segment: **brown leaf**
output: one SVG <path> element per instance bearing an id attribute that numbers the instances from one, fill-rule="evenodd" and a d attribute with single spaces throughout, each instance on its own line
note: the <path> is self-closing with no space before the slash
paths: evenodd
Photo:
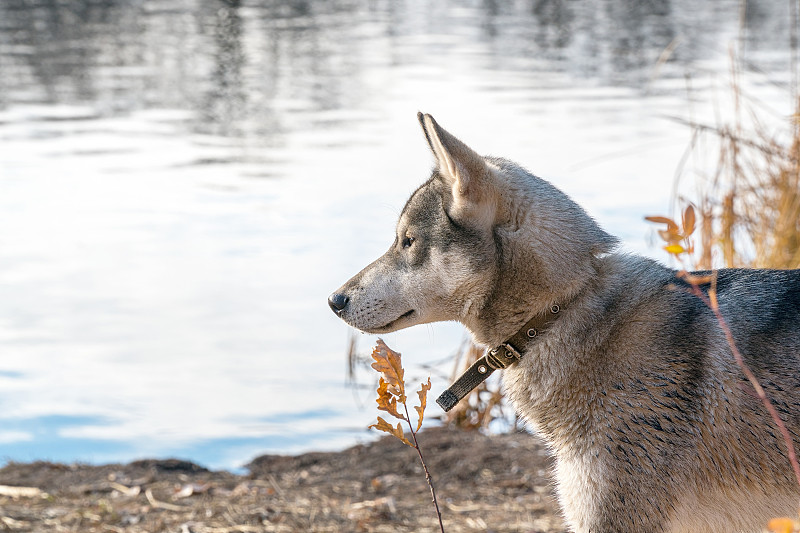
<path id="1" fill-rule="evenodd" d="M 371 364 L 372 368 L 381 373 L 386 381 L 394 388 L 392 391 L 397 396 L 400 403 L 404 403 L 406 399 L 404 384 L 404 371 L 402 367 L 400 354 L 392 350 L 379 338 L 373 351 L 372 356 L 375 361 Z"/>
<path id="2" fill-rule="evenodd" d="M 403 420 L 407 420 L 406 417 L 401 414 L 397 411 L 397 399 L 393 393 L 389 390 L 387 382 L 381 377 L 379 381 L 379 385 L 377 390 L 378 396 L 376 400 L 379 409 L 387 412 L 396 418 Z"/>
<path id="3" fill-rule="evenodd" d="M 390 434 L 394 434 L 394 427 L 383 419 L 382 417 L 378 416 L 377 419 L 377 423 L 371 425 L 367 428 L 374 428 L 380 431 L 382 431 Z"/>
<path id="4" fill-rule="evenodd" d="M 665 224 L 668 226 L 668 230 L 673 230 L 678 231 L 678 225 L 671 219 L 666 217 L 658 216 L 648 216 L 644 219 L 658 224 Z"/>
<path id="5" fill-rule="evenodd" d="M 422 383 L 420 389 L 417 393 L 419 397 L 420 401 L 420 405 L 415 407 L 418 414 L 418 418 L 417 431 L 419 431 L 423 423 L 424 413 L 426 406 L 427 393 L 431 387 L 431 382 L 429 377 L 427 383 Z"/>
<path id="6" fill-rule="evenodd" d="M 678 243 L 683 239 L 683 235 L 675 231 L 665 230 L 658 230 L 658 235 L 666 242 L 670 244 Z"/>
<path id="7" fill-rule="evenodd" d="M 685 237 L 689 237 L 694 231 L 695 227 L 695 214 L 694 209 L 692 205 L 688 205 L 685 210 L 683 214 L 682 225 L 683 223 L 683 233 Z"/>
<path id="8" fill-rule="evenodd" d="M 370 428 L 374 428 L 379 430 L 390 434 L 394 436 L 409 446 L 414 448 L 414 445 L 405 437 L 400 421 L 395 428 L 380 416 L 376 418 L 379 421 L 375 424 L 368 426 Z"/>

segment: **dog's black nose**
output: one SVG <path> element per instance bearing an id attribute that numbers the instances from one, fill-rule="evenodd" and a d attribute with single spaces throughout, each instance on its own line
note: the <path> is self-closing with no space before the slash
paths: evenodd
<path id="1" fill-rule="evenodd" d="M 349 301 L 349 297 L 345 295 L 338 293 L 334 293 L 328 298 L 328 302 L 331 309 L 338 315 L 344 310 L 347 305 Z"/>

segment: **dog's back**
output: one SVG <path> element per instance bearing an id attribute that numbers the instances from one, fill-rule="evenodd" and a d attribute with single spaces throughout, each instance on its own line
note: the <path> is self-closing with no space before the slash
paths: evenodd
<path id="1" fill-rule="evenodd" d="M 800 493 L 781 436 L 753 389 L 736 364 L 715 315 L 672 271 L 648 260 L 629 256 L 610 256 L 601 260 L 600 276 L 589 289 L 561 311 L 563 315 L 548 335 L 549 339 L 504 373 L 505 388 L 517 408 L 551 445 L 557 458 L 558 491 L 566 516 L 576 531 L 760 531 L 770 517 L 796 513 Z M 792 434 L 800 436 L 800 333 L 800 271 L 724 270 L 717 272 L 716 292 L 719 304 L 745 360 L 769 394 Z"/>

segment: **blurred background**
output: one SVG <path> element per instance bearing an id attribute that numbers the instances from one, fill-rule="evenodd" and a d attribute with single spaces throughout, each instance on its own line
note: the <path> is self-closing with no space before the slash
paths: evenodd
<path id="1" fill-rule="evenodd" d="M 174 455 L 214 468 L 236 468 L 259 454 L 338 449 L 375 437 L 365 427 L 375 420 L 373 378 L 365 372 L 346 378 L 350 329 L 328 310 L 326 296 L 391 245 L 396 218 L 409 193 L 428 177 L 433 161 L 414 115 L 424 110 L 480 153 L 510 157 L 569 193 L 630 251 L 666 260 L 643 216 L 674 213 L 676 198 L 693 195 L 719 177 L 721 130 L 756 126 L 772 139 L 791 139 L 797 91 L 797 5 L 795 1 L 481 0 L 1 0 L 0 5 L 0 462 L 40 460 L 101 463 Z M 409 381 L 433 375 L 433 396 L 447 387 L 453 356 L 467 336 L 458 324 L 435 324 L 384 336 L 388 345 L 403 353 Z M 356 352 L 368 352 L 376 338 L 358 335 Z"/>

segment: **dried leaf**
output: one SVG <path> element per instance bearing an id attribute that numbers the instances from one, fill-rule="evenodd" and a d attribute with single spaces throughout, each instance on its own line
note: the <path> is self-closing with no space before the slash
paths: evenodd
<path id="1" fill-rule="evenodd" d="M 671 230 L 678 231 L 679 229 L 677 223 L 671 219 L 666 217 L 658 216 L 649 216 L 644 219 L 651 222 L 659 224 L 665 224 L 668 226 L 668 230 L 673 231 Z"/>
<path id="2" fill-rule="evenodd" d="M 397 399 L 393 391 L 389 391 L 388 384 L 382 377 L 379 380 L 379 385 L 377 390 L 378 396 L 376 400 L 379 409 L 387 412 L 396 418 L 403 420 L 407 420 L 406 417 L 397 411 Z"/>
<path id="3" fill-rule="evenodd" d="M 401 354 L 392 350 L 379 338 L 373 351 L 372 356 L 375 361 L 371 364 L 372 368 L 381 373 L 386 381 L 394 388 L 391 392 L 398 396 L 398 400 L 401 404 L 405 402 L 404 373 L 401 362 Z"/>
<path id="4" fill-rule="evenodd" d="M 686 250 L 682 245 L 678 244 L 670 244 L 666 246 L 665 245 L 664 250 L 671 254 L 675 255 L 679 255 L 684 253 L 687 251 Z"/>
<path id="5" fill-rule="evenodd" d="M 781 518 L 774 518 L 768 522 L 767 529 L 772 533 L 793 533 L 795 524 L 793 520 L 789 518 L 783 517 Z"/>
<path id="6" fill-rule="evenodd" d="M 381 416 L 377 417 L 378 423 L 368 426 L 370 428 L 374 428 L 379 430 L 390 434 L 394 436 L 409 446 L 414 448 L 414 446 L 405 436 L 400 422 L 399 421 L 396 427 L 394 427 L 383 419 Z"/>
<path id="7" fill-rule="evenodd" d="M 394 434 L 395 427 L 385 421 L 382 417 L 378 416 L 377 419 L 377 423 L 371 425 L 367 428 L 374 428 L 380 431 L 382 431 L 390 434 Z"/>
<path id="8" fill-rule="evenodd" d="M 418 414 L 418 418 L 417 431 L 419 431 L 423 423 L 424 413 L 426 406 L 427 393 L 431 387 L 431 382 L 429 377 L 427 383 L 422 383 L 420 389 L 417 393 L 419 397 L 420 401 L 420 405 L 415 407 Z"/>
<path id="9" fill-rule="evenodd" d="M 682 225 L 683 223 L 683 232 L 685 237 L 689 237 L 694 231 L 695 227 L 695 214 L 694 209 L 692 205 L 688 205 L 685 210 L 683 214 Z"/>
<path id="10" fill-rule="evenodd" d="M 675 231 L 665 230 L 658 230 L 658 234 L 661 238 L 661 239 L 670 244 L 677 243 L 683 239 L 683 235 Z"/>

